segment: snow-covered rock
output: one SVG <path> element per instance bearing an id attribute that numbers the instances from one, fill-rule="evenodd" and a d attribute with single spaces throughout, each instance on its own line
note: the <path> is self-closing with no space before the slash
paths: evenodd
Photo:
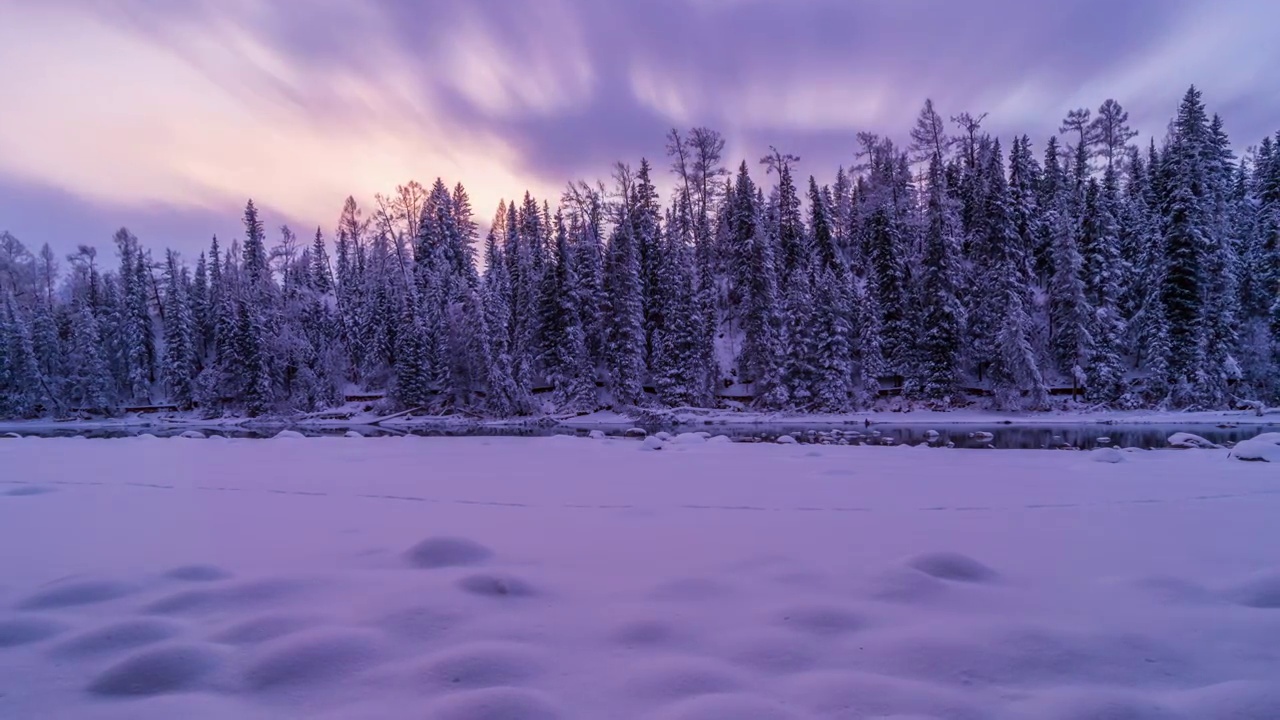
<path id="1" fill-rule="evenodd" d="M 1112 439 L 1106 436 L 1096 438 L 1096 443 L 1099 445 L 1111 445 Z"/>
<path id="2" fill-rule="evenodd" d="M 1265 433 L 1240 443 L 1232 449 L 1229 456 L 1235 459 L 1245 461 L 1280 463 L 1280 433 Z"/>
<path id="3" fill-rule="evenodd" d="M 732 440 L 729 436 L 723 435 L 716 435 L 708 438 L 708 443 L 723 444 L 727 444 L 732 442 Z"/>
<path id="4" fill-rule="evenodd" d="M 655 436 L 653 436 L 644 438 L 640 448 L 643 451 L 655 451 L 663 449 L 664 443 L 661 439 Z"/>
<path id="5" fill-rule="evenodd" d="M 796 438 L 790 435 L 785 434 L 780 436 L 775 440 L 779 444 L 798 444 Z"/>
<path id="6" fill-rule="evenodd" d="M 628 429 L 624 432 L 624 436 L 630 438 L 645 438 L 648 433 L 643 428 L 633 427 Z"/>
<path id="7" fill-rule="evenodd" d="M 592 430 L 588 433 L 588 437 L 593 440 L 602 440 L 606 437 L 605 433 L 601 430 L 595 429 L 597 430 Z"/>
<path id="8" fill-rule="evenodd" d="M 671 442 L 675 444 L 690 445 L 695 445 L 704 444 L 706 440 L 702 433 L 691 433 L 681 433 L 672 438 Z"/>
<path id="9" fill-rule="evenodd" d="M 136 436 L 136 439 L 141 440 L 155 440 L 159 438 L 153 434 L 147 433 L 143 433 Z"/>
<path id="10" fill-rule="evenodd" d="M 206 439 L 206 435 L 200 431 L 192 430 L 188 430 L 181 433 L 178 437 L 189 439 Z"/>
<path id="11" fill-rule="evenodd" d="M 301 439 L 306 437 L 302 433 L 291 430 L 282 430 L 273 437 L 276 439 Z"/>
<path id="12" fill-rule="evenodd" d="M 665 442 L 671 440 L 673 436 L 671 433 L 664 431 L 659 431 L 653 435 L 658 439 Z"/>
<path id="13" fill-rule="evenodd" d="M 350 430 L 344 433 L 344 437 L 351 438 L 363 438 L 364 436 L 360 433 L 354 430 Z"/>
<path id="14" fill-rule="evenodd" d="M 940 433 L 935 430 L 927 430 L 924 434 L 925 440 L 932 442 L 937 441 L 940 437 Z"/>
<path id="15" fill-rule="evenodd" d="M 1103 447 L 1095 450 L 1089 453 L 1089 460 L 1094 462 L 1115 464 L 1126 461 L 1124 455 L 1120 450 L 1109 447 Z"/>
<path id="16" fill-rule="evenodd" d="M 1222 446 L 1215 444 L 1200 436 L 1194 434 L 1183 432 L 1172 434 L 1168 439 L 1169 446 L 1173 448 L 1184 449 L 1221 449 Z"/>
<path id="17" fill-rule="evenodd" d="M 971 433 L 969 437 L 979 442 L 991 442 L 994 438 L 993 433 L 982 431 L 977 432 Z"/>
<path id="18" fill-rule="evenodd" d="M 7 432 L 0 436 L 0 438 L 11 439 L 20 439 L 21 435 L 17 433 L 13 432 Z"/>

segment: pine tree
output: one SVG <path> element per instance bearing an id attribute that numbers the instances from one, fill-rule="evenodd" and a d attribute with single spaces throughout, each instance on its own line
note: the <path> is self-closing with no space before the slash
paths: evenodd
<path id="1" fill-rule="evenodd" d="M 649 202 L 648 189 L 642 194 L 635 191 L 635 180 L 628 167 L 619 165 L 615 174 L 619 187 L 618 221 L 608 243 L 603 279 L 605 302 L 603 312 L 608 321 L 605 356 L 605 361 L 615 402 L 626 407 L 642 403 L 645 366 L 645 323 L 644 292 L 639 243 L 634 234 L 638 225 L 648 232 L 657 232 L 656 219 L 637 222 L 635 217 L 637 201 Z"/>
<path id="2" fill-rule="evenodd" d="M 496 231 L 491 230 L 488 235 L 485 248 L 485 272 L 481 286 L 484 316 L 484 336 L 482 341 L 487 350 L 488 362 L 485 372 L 487 384 L 486 406 L 492 412 L 500 416 L 517 414 L 523 411 L 523 397 L 513 378 L 510 348 L 512 318 L 509 305 L 510 283 L 507 264 L 498 243 Z"/>
<path id="3" fill-rule="evenodd" d="M 68 351 L 68 367 L 67 390 L 70 403 L 83 411 L 96 412 L 109 412 L 112 406 L 109 389 L 110 383 L 107 366 L 103 353 L 103 345 L 97 319 L 90 310 L 87 303 L 82 303 L 73 316 L 72 330 Z"/>
<path id="4" fill-rule="evenodd" d="M 274 401 L 266 349 L 262 341 L 264 330 L 261 326 L 259 315 L 253 312 L 246 301 L 236 302 L 237 320 L 236 332 L 237 358 L 240 363 L 238 397 L 242 398 L 249 417 L 255 417 L 269 412 Z"/>
<path id="5" fill-rule="evenodd" d="M 935 153 L 930 160 L 927 183 L 928 201 L 925 218 L 923 266 L 919 290 L 921 309 L 920 316 L 922 334 L 919 341 L 919 353 L 922 393 L 925 398 L 946 404 L 950 403 L 958 388 L 965 316 L 965 309 L 958 296 L 960 273 L 958 266 L 959 229 L 954 207 L 946 190 L 941 155 Z"/>
<path id="6" fill-rule="evenodd" d="M 1104 191 L 1095 178 L 1088 181 L 1081 225 L 1080 243 L 1084 297 L 1092 313 L 1088 327 L 1090 343 L 1086 377 L 1087 396 L 1091 401 L 1110 404 L 1118 401 L 1124 392 L 1124 367 L 1121 355 L 1124 326 L 1119 314 L 1120 274 L 1124 272 L 1121 262 L 1119 239 L 1112 207 L 1106 197 L 1116 192 L 1114 170 L 1107 170 L 1108 189 Z"/>
<path id="7" fill-rule="evenodd" d="M 984 303 L 979 307 L 1002 310 L 1001 316 L 996 322 L 988 369 L 997 405 L 1004 408 L 1043 407 L 1047 400 L 1047 390 L 1031 344 L 1031 320 L 1026 309 L 1028 290 L 1027 263 L 1024 259 L 1013 214 L 1010 209 L 1008 188 L 1005 180 L 999 141 L 993 144 L 986 173 L 986 202 L 983 213 L 987 234 L 979 256 L 986 258 L 990 284 L 984 284 L 983 290 L 990 295 L 990 304 Z"/>
<path id="8" fill-rule="evenodd" d="M 555 388 L 558 404 L 565 410 L 585 410 L 594 409 L 596 399 L 593 372 L 590 366 L 586 346 L 586 336 L 578 306 L 580 297 L 579 280 L 563 217 L 558 212 L 554 220 L 555 242 L 552 268 L 546 273 L 543 285 L 543 334 L 548 343 L 547 355 L 542 361 L 550 381 Z"/>
<path id="9" fill-rule="evenodd" d="M 171 402 L 182 408 L 189 408 L 195 399 L 196 356 L 195 351 L 195 325 L 186 291 L 182 284 L 174 253 L 166 252 L 164 319 L 164 329 L 165 347 L 162 374 Z"/>
<path id="10" fill-rule="evenodd" d="M 1194 388 L 1206 365 L 1202 320 L 1204 313 L 1206 266 L 1206 249 L 1210 244 L 1212 191 L 1209 174 L 1211 144 L 1207 119 L 1199 91 L 1192 86 L 1184 97 L 1173 126 L 1172 142 L 1163 156 L 1164 199 L 1163 204 L 1165 257 L 1166 261 L 1162 298 L 1169 330 L 1169 379 L 1175 403 L 1181 406 L 1193 405 L 1199 401 Z"/>

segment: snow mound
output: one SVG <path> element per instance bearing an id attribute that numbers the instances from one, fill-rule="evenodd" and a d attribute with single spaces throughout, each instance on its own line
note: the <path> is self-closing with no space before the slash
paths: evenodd
<path id="1" fill-rule="evenodd" d="M 55 492 L 55 489 L 47 487 L 30 485 L 12 489 L 2 494 L 11 497 L 22 497 L 42 495 Z"/>
<path id="2" fill-rule="evenodd" d="M 372 624 L 392 636 L 416 642 L 432 642 L 437 640 L 466 619 L 466 615 L 449 609 L 424 605 L 415 605 L 396 609 L 382 614 Z"/>
<path id="3" fill-rule="evenodd" d="M 798 716 L 780 704 L 764 697 L 742 693 L 720 693 L 701 696 L 670 705 L 653 716 L 654 720 L 799 720 Z"/>
<path id="4" fill-rule="evenodd" d="M 192 430 L 183 431 L 179 436 L 180 438 L 191 439 L 206 439 L 206 435 L 200 431 Z"/>
<path id="5" fill-rule="evenodd" d="M 776 614 L 778 622 L 786 627 L 821 637 L 829 637 L 847 633 L 860 629 L 866 625 L 865 620 L 859 615 L 841 607 L 825 605 L 803 605 L 784 609 Z"/>
<path id="6" fill-rule="evenodd" d="M 1086 632 L 1065 630 L 1047 626 L 964 624 L 952 627 L 910 628 L 867 634 L 860 638 L 859 647 L 868 658 L 875 658 L 874 671 L 955 686 L 976 683 L 988 686 L 1021 687 L 1095 684 L 1145 686 L 1166 681 L 1170 677 L 1186 677 L 1195 671 L 1192 658 L 1196 656 L 1137 633 L 1115 633 L 1099 629 Z M 1020 717 L 1037 717 L 1034 713 Z"/>
<path id="7" fill-rule="evenodd" d="M 944 580 L 974 583 L 992 582 L 998 578 L 998 572 L 978 561 L 958 553 L 946 552 L 936 552 L 915 556 L 907 561 L 907 565 L 927 575 Z"/>
<path id="8" fill-rule="evenodd" d="M 283 638 L 265 646 L 245 671 L 244 678 L 248 686 L 259 691 L 283 687 L 311 685 L 342 677 L 372 666 L 381 654 L 376 634 L 360 631 L 327 629 Z"/>
<path id="9" fill-rule="evenodd" d="M 1209 718 L 1229 720 L 1252 720 L 1266 718 L 1280 718 L 1280 688 L 1273 682 L 1250 680 L 1236 680 L 1202 687 L 1182 693 L 1178 704 L 1189 718 Z"/>
<path id="10" fill-rule="evenodd" d="M 422 569 L 435 569 L 439 568 L 476 565 L 486 561 L 493 556 L 493 552 L 488 548 L 474 541 L 465 538 L 451 537 L 436 537 L 423 540 L 405 553 L 405 559 L 410 565 Z"/>
<path id="11" fill-rule="evenodd" d="M 285 578 L 271 578 L 242 583 L 225 587 L 184 591 L 161 598 L 146 606 L 145 611 L 154 614 L 167 615 L 189 613 L 214 613 L 239 611 L 259 606 L 270 605 L 301 595 L 315 587 L 313 583 Z"/>
<path id="12" fill-rule="evenodd" d="M 673 444 L 688 445 L 698 445 L 703 444 L 708 440 L 703 433 L 688 432 L 676 435 L 671 441 Z"/>
<path id="13" fill-rule="evenodd" d="M 597 430 L 592 430 L 588 433 L 588 437 L 593 440 L 602 440 L 606 438 L 606 434 L 601 430 L 595 429 Z"/>
<path id="14" fill-rule="evenodd" d="M 708 443 L 724 444 L 731 443 L 732 439 L 728 436 L 721 434 L 723 435 L 716 435 L 708 438 Z"/>
<path id="15" fill-rule="evenodd" d="M 362 438 L 365 436 L 360 433 L 354 430 L 349 430 L 344 433 L 344 438 Z"/>
<path id="16" fill-rule="evenodd" d="M 177 645 L 145 651 L 126 659 L 102 672 L 89 686 L 89 691 L 96 694 L 111 696 L 149 696 L 195 689 L 206 678 L 222 665 L 222 656 L 210 647 L 197 645 Z"/>
<path id="17" fill-rule="evenodd" d="M 1084 718 L 1136 720 L 1189 720 L 1186 716 L 1148 695 L 1102 687 L 1083 687 L 1079 688 L 1053 689 L 1044 692 L 1029 700 L 1014 705 L 1010 717 L 1033 718 L 1040 720 L 1080 720 Z M 1217 719 L 1225 716 L 1212 715 Z"/>
<path id="18" fill-rule="evenodd" d="M 1124 462 L 1126 459 L 1123 452 L 1114 448 L 1106 447 L 1102 447 L 1089 452 L 1088 459 L 1093 462 L 1114 464 Z"/>
<path id="19" fill-rule="evenodd" d="M 657 646 L 670 645 L 684 637 L 685 633 L 666 620 L 649 618 L 643 618 L 624 622 L 615 627 L 610 634 L 610 638 L 613 642 L 627 647 L 640 646 Z"/>
<path id="20" fill-rule="evenodd" d="M 816 648 L 817 639 L 778 629 L 753 630 L 728 640 L 726 657 L 732 662 L 753 671 L 775 675 L 788 674 L 810 669 L 818 663 L 819 653 Z"/>
<path id="21" fill-rule="evenodd" d="M 697 577 L 690 577 L 666 581 L 660 584 L 651 591 L 649 597 L 654 600 L 684 602 L 692 601 L 697 602 L 726 599 L 735 595 L 734 588 L 724 583 L 709 578 Z"/>
<path id="22" fill-rule="evenodd" d="M 910 567 L 905 567 L 883 574 L 878 580 L 870 595 L 876 599 L 888 602 L 910 604 L 929 602 L 946 592 L 946 584 L 933 575 L 924 573 Z"/>
<path id="23" fill-rule="evenodd" d="M 15 432 L 4 432 L 0 437 L 4 439 L 21 439 L 21 435 Z"/>
<path id="24" fill-rule="evenodd" d="M 835 670 L 823 670 L 799 674 L 785 682 L 785 692 L 799 703 L 823 717 L 892 718 L 918 718 L 933 717 L 951 720 L 976 720 L 990 716 L 976 709 L 973 703 L 960 692 L 935 684 L 870 673 Z"/>
<path id="25" fill-rule="evenodd" d="M 652 436 L 664 442 L 669 441 L 673 438 L 671 433 L 664 431 L 659 431 Z"/>
<path id="26" fill-rule="evenodd" d="M 527 646 L 515 643 L 490 641 L 470 643 L 450 648 L 429 659 L 423 668 L 422 678 L 432 686 L 462 690 L 506 686 L 517 686 L 539 675 L 547 664 L 547 660 Z"/>
<path id="27" fill-rule="evenodd" d="M 117 599 L 133 592 L 133 587 L 125 584 L 113 581 L 88 580 L 82 581 L 57 583 L 50 588 L 30 596 L 19 602 L 18 608 L 25 610 L 44 610 L 99 603 Z"/>
<path id="28" fill-rule="evenodd" d="M 136 436 L 135 437 L 136 440 L 155 440 L 160 439 L 153 434 L 149 433 L 143 433 Z"/>
<path id="29" fill-rule="evenodd" d="M 317 620 L 307 616 L 273 614 L 256 617 L 238 622 L 213 636 L 217 642 L 234 645 L 251 645 L 265 642 L 301 631 L 317 624 Z"/>
<path id="30" fill-rule="evenodd" d="M 1171 448 L 1184 449 L 1221 449 L 1222 446 L 1215 444 L 1200 436 L 1190 433 L 1181 432 L 1172 434 L 1168 439 L 1168 443 Z"/>
<path id="31" fill-rule="evenodd" d="M 0 649 L 39 642 L 52 637 L 64 631 L 67 627 L 59 622 L 49 619 L 31 616 L 6 620 L 0 619 Z"/>
<path id="32" fill-rule="evenodd" d="M 197 564 L 178 567 L 165 572 L 164 577 L 171 579 L 189 582 L 211 582 L 229 579 L 232 575 L 223 569 L 210 565 L 201 565 Z"/>
<path id="33" fill-rule="evenodd" d="M 1280 433 L 1264 433 L 1253 438 L 1237 444 L 1231 451 L 1229 456 L 1237 460 L 1248 461 L 1280 463 Z"/>
<path id="34" fill-rule="evenodd" d="M 181 631 L 180 626 L 172 623 L 146 618 L 140 618 L 115 622 L 73 637 L 58 646 L 53 652 L 58 656 L 78 658 L 102 655 L 133 649 L 173 638 Z"/>
<path id="35" fill-rule="evenodd" d="M 635 697 L 664 702 L 669 702 L 697 696 L 738 690 L 746 685 L 747 681 L 739 671 L 724 663 L 709 658 L 676 656 L 651 659 L 629 668 L 625 689 L 628 694 Z"/>
<path id="36" fill-rule="evenodd" d="M 798 443 L 797 439 L 793 435 L 785 434 L 780 436 L 776 439 L 776 443 L 781 444 L 785 444 L 789 445 Z"/>
<path id="37" fill-rule="evenodd" d="M 1228 597 L 1235 603 L 1248 607 L 1263 609 L 1280 609 L 1280 571 L 1272 571 L 1258 574 L 1242 583 L 1237 585 L 1229 590 Z"/>
<path id="38" fill-rule="evenodd" d="M 274 439 L 303 439 L 306 437 L 302 433 L 292 430 L 282 430 L 274 436 Z"/>
<path id="39" fill-rule="evenodd" d="M 436 720 L 560 720 L 562 715 L 555 703 L 546 694 L 536 691 L 517 688 L 501 687 L 468 691 L 450 694 L 429 706 L 424 716 Z"/>
<path id="40" fill-rule="evenodd" d="M 513 576 L 484 573 L 479 573 L 464 577 L 458 581 L 458 587 L 469 594 L 494 598 L 523 598 L 532 597 L 538 594 L 537 590 L 527 581 Z"/>
<path id="41" fill-rule="evenodd" d="M 643 442 L 641 443 L 640 450 L 645 451 L 655 451 L 663 449 L 664 445 L 663 440 L 656 436 L 650 436 L 644 438 Z"/>

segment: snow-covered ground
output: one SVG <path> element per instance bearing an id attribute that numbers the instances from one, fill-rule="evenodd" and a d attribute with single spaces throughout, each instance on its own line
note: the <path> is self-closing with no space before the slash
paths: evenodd
<path id="1" fill-rule="evenodd" d="M 1280 479 L 1274 464 L 1233 461 L 1226 450 L 961 452 L 938 449 L 703 443 L 686 436 L 648 453 L 637 440 L 572 438 L 76 439 L 0 440 L 0 717 L 107 720 L 217 719 L 431 720 L 780 720 L 802 718 L 1260 720 L 1280 718 Z"/>

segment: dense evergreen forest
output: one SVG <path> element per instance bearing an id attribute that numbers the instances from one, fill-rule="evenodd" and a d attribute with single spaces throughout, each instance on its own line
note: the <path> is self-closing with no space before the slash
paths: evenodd
<path id="1" fill-rule="evenodd" d="M 982 115 L 945 118 L 927 101 L 905 145 L 865 133 L 834 177 L 802 176 L 800 159 L 774 148 L 758 163 L 726 168 L 723 137 L 706 127 L 668 134 L 667 151 L 673 189 L 664 205 L 650 163 L 615 165 L 610 183 L 572 183 L 555 203 L 530 197 L 501 204 L 483 238 L 463 185 L 409 183 L 364 210 L 349 198 L 332 233 L 301 239 L 285 226 L 271 241 L 252 201 L 244 210 L 244 236 L 229 243 L 216 239 L 196 258 L 145 248 L 126 228 L 116 232 L 111 263 L 86 245 L 62 261 L 46 245 L 35 255 L 7 232 L 0 237 L 0 417 L 116 414 L 131 406 L 167 404 L 213 416 L 289 413 L 338 406 L 349 395 L 387 395 L 386 406 L 504 416 L 613 407 L 739 406 L 821 412 L 877 407 L 1106 408 L 1218 408 L 1280 401 L 1280 133 L 1236 156 L 1221 121 L 1191 88 L 1163 138 L 1138 143 L 1118 102 L 1068 113 L 1058 135 L 1037 149 L 1026 135 L 1002 141 L 982 131 Z"/>

